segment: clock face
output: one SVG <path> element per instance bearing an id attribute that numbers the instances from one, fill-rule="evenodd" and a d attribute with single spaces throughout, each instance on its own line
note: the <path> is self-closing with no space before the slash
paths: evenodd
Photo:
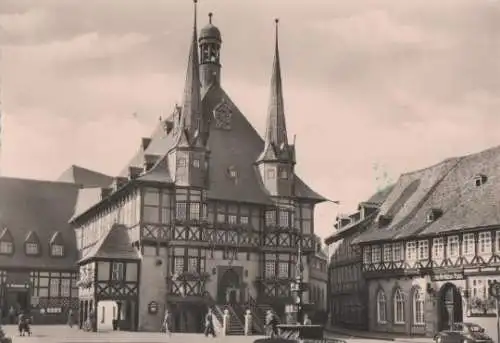
<path id="1" fill-rule="evenodd" d="M 215 107 L 214 111 L 215 126 L 220 129 L 229 130 L 231 129 L 231 125 L 232 111 L 231 107 L 225 102 L 224 101 Z"/>

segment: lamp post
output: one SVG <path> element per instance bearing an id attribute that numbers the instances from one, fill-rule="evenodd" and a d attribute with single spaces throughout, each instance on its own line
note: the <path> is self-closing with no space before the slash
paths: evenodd
<path id="1" fill-rule="evenodd" d="M 302 324 L 303 320 L 303 295 L 304 291 L 303 274 L 303 270 L 304 270 L 302 262 L 302 237 L 303 236 L 299 235 L 299 239 L 297 255 L 295 278 L 295 282 L 291 283 L 291 291 L 296 293 L 295 303 L 297 316 L 297 324 Z"/>

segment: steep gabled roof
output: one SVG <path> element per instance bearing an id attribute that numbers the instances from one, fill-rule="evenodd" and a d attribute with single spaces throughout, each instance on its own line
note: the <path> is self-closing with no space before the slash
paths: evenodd
<path id="1" fill-rule="evenodd" d="M 91 249 L 78 263 L 82 263 L 94 259 L 111 259 L 134 260 L 140 260 L 139 252 L 132 246 L 127 227 L 121 224 L 114 224 L 111 228 Z"/>
<path id="2" fill-rule="evenodd" d="M 62 235 L 60 231 L 56 231 L 52 236 L 49 242 L 52 245 L 64 245 L 64 240 Z"/>
<path id="3" fill-rule="evenodd" d="M 210 185 L 207 194 L 208 198 L 222 200 L 263 204 L 271 204 L 271 198 L 262 185 L 259 173 L 254 163 L 264 148 L 264 141 L 222 88 L 214 83 L 210 88 L 204 90 L 202 103 L 204 116 L 210 116 L 210 133 L 208 143 L 210 151 L 209 178 Z M 145 150 L 141 149 L 131 162 L 130 166 L 142 168 L 145 155 L 153 155 L 164 156 L 174 143 L 172 132 L 166 134 L 165 123 L 160 122 L 152 135 L 150 143 Z M 300 179 L 297 175 L 295 181 L 295 193 L 297 197 L 316 202 L 327 200 L 315 192 Z M 220 103 L 225 103 L 231 110 L 230 129 L 222 129 L 218 128 L 213 112 Z M 228 169 L 236 170 L 236 178 L 229 176 Z M 129 166 L 126 166 L 121 175 L 127 176 Z M 165 174 L 166 181 L 170 182 Z"/>
<path id="4" fill-rule="evenodd" d="M 9 242 L 13 242 L 14 240 L 13 236 L 9 229 L 6 227 L 5 227 L 0 234 L 0 241 Z"/>
<path id="5" fill-rule="evenodd" d="M 419 236 L 438 235 L 446 232 L 470 229 L 479 227 L 500 226 L 500 195 L 498 191 L 500 187 L 500 146 L 482 152 L 458 158 L 448 159 L 437 165 L 425 169 L 402 175 L 387 200 L 381 208 L 381 214 L 387 213 L 391 219 L 391 223 L 384 228 L 374 224 L 371 229 L 357 239 L 357 243 L 399 239 Z M 429 223 L 427 219 L 429 211 L 439 209 L 440 215 L 436 220 Z M 478 175 L 483 175 L 488 179 L 481 185 L 477 186 L 474 178 Z M 405 195 L 405 191 L 411 188 L 412 192 Z"/>
<path id="6" fill-rule="evenodd" d="M 79 185 L 69 183 L 0 177 L 0 227 L 4 227 L 3 236 L 11 235 L 14 246 L 14 256 L 8 256 L 0 255 L 0 264 L 7 265 L 13 268 L 38 268 L 43 269 L 50 265 L 52 269 L 67 270 L 73 270 L 76 262 L 76 241 L 75 234 L 68 223 L 73 213 L 76 203 Z M 64 257 L 52 258 L 49 252 L 42 249 L 41 255 L 28 257 L 22 247 L 28 237 L 36 235 L 41 245 L 48 245 L 55 231 L 59 231 L 65 242 L 66 250 L 73 253 L 68 253 Z"/>
<path id="7" fill-rule="evenodd" d="M 89 169 L 74 165 L 73 165 L 62 173 L 56 181 L 74 183 L 79 185 L 85 188 L 92 187 L 107 187 L 112 183 L 113 179 L 112 177 Z"/>
<path id="8" fill-rule="evenodd" d="M 325 239 L 325 244 L 329 245 L 338 240 L 343 238 L 350 232 L 355 230 L 361 226 L 368 227 L 375 219 L 379 211 L 375 211 L 367 215 L 362 219 L 359 212 L 349 216 L 351 218 L 355 219 L 353 222 L 339 229 Z M 395 185 L 390 185 L 383 189 L 378 191 L 370 197 L 367 201 L 360 203 L 360 205 L 366 203 L 379 207 L 385 200 Z"/>

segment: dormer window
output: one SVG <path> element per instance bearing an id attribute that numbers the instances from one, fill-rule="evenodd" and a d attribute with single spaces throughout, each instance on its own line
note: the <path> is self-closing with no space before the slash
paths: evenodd
<path id="1" fill-rule="evenodd" d="M 63 257 L 65 253 L 64 245 L 64 241 L 60 232 L 55 232 L 51 239 L 49 243 L 50 247 L 50 253 L 52 257 Z"/>
<path id="2" fill-rule="evenodd" d="M 11 242 L 4 241 L 0 241 L 0 254 L 5 255 L 9 255 L 13 253 L 13 243 Z"/>
<path id="3" fill-rule="evenodd" d="M 51 246 L 51 255 L 55 257 L 60 257 L 64 255 L 64 247 L 61 245 L 55 244 Z"/>
<path id="4" fill-rule="evenodd" d="M 26 237 L 25 242 L 25 254 L 28 255 L 32 256 L 39 255 L 40 253 L 40 244 L 37 234 L 32 231 L 30 231 Z"/>
<path id="5" fill-rule="evenodd" d="M 38 243 L 26 243 L 26 255 L 38 255 L 39 253 L 39 247 Z"/>
<path id="6" fill-rule="evenodd" d="M 379 228 L 385 227 L 389 225 L 392 219 L 389 215 L 380 215 L 378 220 L 378 224 Z"/>
<path id="7" fill-rule="evenodd" d="M 288 179 L 288 172 L 286 168 L 281 168 L 279 173 L 280 179 Z"/>
<path id="8" fill-rule="evenodd" d="M 198 159 L 194 159 L 193 162 L 193 166 L 196 168 L 200 168 L 200 160 Z"/>
<path id="9" fill-rule="evenodd" d="M 479 174 L 474 177 L 474 182 L 477 188 L 483 185 L 487 180 L 487 176 L 482 174 Z"/>
<path id="10" fill-rule="evenodd" d="M 10 232 L 7 228 L 4 228 L 0 235 L 0 254 L 5 255 L 9 255 L 13 254 L 14 250 L 14 243 L 13 238 Z"/>
<path id="11" fill-rule="evenodd" d="M 429 223 L 433 222 L 439 218 L 442 214 L 442 212 L 440 209 L 434 208 L 427 213 L 426 222 Z"/>
<path id="12" fill-rule="evenodd" d="M 267 172 L 267 179 L 274 179 L 276 177 L 276 173 L 275 169 L 268 169 Z"/>

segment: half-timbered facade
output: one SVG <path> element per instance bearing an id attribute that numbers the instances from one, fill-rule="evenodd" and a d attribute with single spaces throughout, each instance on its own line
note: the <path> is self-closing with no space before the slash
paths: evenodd
<path id="1" fill-rule="evenodd" d="M 339 215 L 336 219 L 335 232 L 324 240 L 328 246 L 330 258 L 328 269 L 328 307 L 329 325 L 353 329 L 364 330 L 368 329 L 367 305 L 368 295 L 366 283 L 362 273 L 362 255 L 358 246 L 352 245 L 352 241 L 362 233 L 374 220 L 379 208 L 393 187 L 388 187 L 375 194 L 366 201 L 359 204 L 357 211 L 349 215 Z"/>
<path id="2" fill-rule="evenodd" d="M 291 301 L 290 283 L 294 275 L 298 244 L 302 244 L 304 253 L 305 281 L 309 280 L 308 257 L 315 253 L 314 206 L 325 199 L 313 191 L 294 172 L 296 162 L 294 145 L 288 143 L 283 104 L 282 85 L 277 41 L 271 81 L 271 95 L 265 136 L 263 140 L 225 92 L 220 81 L 221 32 L 212 24 L 210 15 L 210 22 L 199 33 L 195 25 L 193 30 L 183 99 L 168 118 L 161 119 L 152 135 L 142 139 L 139 150 L 110 187 L 90 189 L 80 193 L 78 212 L 71 221 L 75 228 L 80 256 L 80 264 L 81 272 L 80 301 L 82 314 L 98 310 L 96 303 L 106 294 L 106 299 L 125 297 L 135 304 L 126 323 L 132 329 L 158 331 L 160 327 L 164 311 L 168 308 L 172 312 L 173 331 L 195 332 L 201 330 L 203 313 L 213 304 L 230 304 L 233 312 L 242 319 L 244 304 L 265 304 L 274 306 L 278 311 Z M 130 263 L 137 266 L 138 279 L 113 284 L 110 274 L 100 272 L 102 263 L 106 263 L 105 271 L 126 260 L 127 274 Z M 117 226 L 126 227 L 129 240 L 114 240 L 105 260 L 95 257 L 95 250 Z M 128 248 L 126 257 L 122 254 L 125 247 L 133 246 L 138 254 Z M 108 274 L 109 279 L 94 279 Z"/>
<path id="3" fill-rule="evenodd" d="M 489 334 L 495 336 L 496 329 L 494 320 L 495 304 L 488 294 L 488 280 L 500 280 L 500 204 L 497 193 L 499 188 L 500 148 L 494 148 L 476 154 L 450 159 L 429 168 L 402 175 L 380 210 L 377 220 L 367 232 L 359 237 L 354 243 L 361 246 L 363 253 L 363 273 L 369 284 L 369 325 L 372 330 L 431 335 L 450 326 L 454 322 L 475 322 L 485 327 Z"/>
<path id="4" fill-rule="evenodd" d="M 33 316 L 36 323 L 43 324 L 61 324 L 66 323 L 69 310 L 77 311 L 78 305 L 77 269 L 75 264 L 77 252 L 75 244 L 75 235 L 68 222 L 73 214 L 79 190 L 84 185 L 65 182 L 57 182 L 1 177 L 0 182 L 0 306 L 3 323 L 14 322 L 19 312 L 26 312 Z"/>

